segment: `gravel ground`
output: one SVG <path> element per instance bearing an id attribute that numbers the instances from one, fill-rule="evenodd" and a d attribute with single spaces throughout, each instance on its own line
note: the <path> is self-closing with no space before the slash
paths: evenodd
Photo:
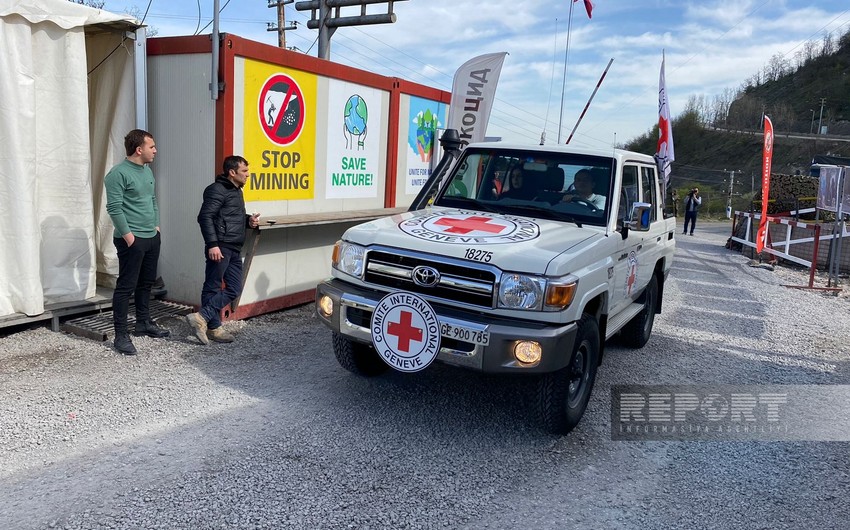
<path id="1" fill-rule="evenodd" d="M 310 305 L 226 325 L 238 338 L 234 345 L 199 346 L 179 319 L 162 322 L 174 335 L 168 340 L 135 339 L 141 355 L 122 358 L 106 344 L 35 328 L 0 337 L 0 528 L 576 528 L 846 528 L 850 517 L 850 442 L 633 442 L 611 441 L 610 386 L 626 384 L 787 384 L 850 385 L 849 298 L 781 286 L 806 284 L 807 272 L 778 266 L 774 271 L 749 266 L 747 258 L 722 248 L 729 231 L 725 223 L 701 223 L 694 238 L 679 236 L 676 260 L 652 340 L 638 352 L 609 345 L 585 419 L 571 435 L 557 438 L 540 431 L 531 412 L 530 381 L 486 376 L 437 365 L 415 375 L 392 373 L 373 379 L 360 379 L 337 367 L 330 348 L 330 333 L 315 320 Z"/>

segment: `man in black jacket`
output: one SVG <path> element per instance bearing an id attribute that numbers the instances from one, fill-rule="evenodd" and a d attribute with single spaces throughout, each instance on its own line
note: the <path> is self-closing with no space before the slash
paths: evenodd
<path id="1" fill-rule="evenodd" d="M 684 228 L 682 234 L 688 233 L 688 226 L 690 222 L 690 235 L 693 236 L 696 223 L 698 210 L 701 205 L 701 199 L 698 188 L 692 188 L 685 202 L 685 215 Z"/>
<path id="2" fill-rule="evenodd" d="M 246 213 L 242 189 L 250 175 L 247 160 L 240 156 L 228 156 L 223 163 L 223 174 L 217 176 L 214 182 L 203 191 L 203 203 L 197 218 L 205 244 L 206 266 L 201 298 L 201 307 L 198 312 L 187 315 L 186 319 L 198 339 L 205 345 L 211 340 L 224 343 L 233 342 L 233 336 L 222 329 L 220 317 L 222 309 L 238 297 L 242 289 L 242 273 L 241 248 L 246 236 L 246 227 L 257 228 L 260 214 L 250 215 Z"/>

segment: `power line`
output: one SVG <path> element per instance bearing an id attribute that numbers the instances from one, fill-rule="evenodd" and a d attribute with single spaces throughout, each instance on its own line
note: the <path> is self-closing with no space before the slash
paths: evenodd
<path id="1" fill-rule="evenodd" d="M 113 55 L 118 49 L 122 47 L 127 39 L 124 35 L 119 43 L 119 44 L 114 47 L 100 62 L 87 72 L 87 76 L 89 76 L 95 71 Z M 149 0 L 149 2 L 147 6 L 144 14 L 139 24 L 140 28 L 143 24 L 147 16 L 153 0 Z"/>

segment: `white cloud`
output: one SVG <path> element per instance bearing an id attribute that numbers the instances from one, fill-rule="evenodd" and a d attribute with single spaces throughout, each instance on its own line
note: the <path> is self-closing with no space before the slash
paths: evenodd
<path id="1" fill-rule="evenodd" d="M 610 57 L 615 60 L 573 141 L 598 146 L 611 145 L 615 132 L 621 142 L 646 132 L 657 120 L 657 87 L 662 48 L 666 50 L 668 87 L 673 113 L 682 112 L 690 94 L 712 97 L 729 88 L 737 89 L 745 80 L 763 68 L 774 54 L 785 54 L 789 60 L 806 39 L 820 40 L 824 31 L 846 32 L 850 19 L 845 0 L 740 0 L 734 3 L 727 0 L 598 0 L 592 21 L 587 19 L 581 2 L 572 5 L 568 0 L 413 0 L 394 3 L 397 24 L 338 28 L 331 41 L 331 60 L 383 74 L 449 90 L 454 71 L 462 62 L 481 53 L 509 51 L 502 73 L 489 134 L 536 142 L 545 124 L 550 138 L 557 134 L 562 86 L 564 90 L 563 135 L 569 134 Z M 233 0 L 222 16 L 222 31 L 273 44 L 276 36 L 265 31 L 265 23 L 273 20 L 273 12 L 260 0 Z M 197 27 L 196 3 L 181 1 L 161 4 L 155 0 L 149 21 L 160 29 L 160 35 L 189 34 Z M 300 22 L 298 31 L 287 32 L 287 43 L 315 55 L 317 31 L 306 29 L 306 14 L 287 7 L 287 18 Z M 566 85 L 562 84 L 569 6 L 574 8 L 570 34 L 570 49 Z M 107 0 L 107 7 L 121 6 L 134 1 Z M 212 9 L 203 1 L 205 24 Z M 368 13 L 380 12 L 385 6 L 369 6 Z"/>

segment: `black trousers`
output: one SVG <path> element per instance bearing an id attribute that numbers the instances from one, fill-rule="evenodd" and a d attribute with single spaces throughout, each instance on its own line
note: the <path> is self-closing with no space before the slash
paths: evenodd
<path id="1" fill-rule="evenodd" d="M 693 234 L 695 228 L 697 217 L 697 210 L 691 211 L 685 211 L 684 226 L 683 233 L 688 232 L 688 227 L 690 222 L 690 233 Z"/>
<path id="2" fill-rule="evenodd" d="M 160 252 L 161 239 L 158 232 L 153 238 L 146 238 L 136 237 L 133 245 L 129 247 L 123 238 L 114 238 L 114 244 L 116 248 L 119 262 L 119 273 L 113 297 L 113 320 L 115 333 L 125 333 L 129 330 L 127 325 L 130 295 L 134 295 L 136 322 L 147 321 L 150 317 L 149 305 L 151 288 L 156 279 L 157 265 Z"/>
<path id="3" fill-rule="evenodd" d="M 205 277 L 201 295 L 202 305 L 199 312 L 208 323 L 208 329 L 215 329 L 221 326 L 220 318 L 222 309 L 228 305 L 239 296 L 242 290 L 242 284 L 243 266 L 240 251 L 221 246 L 220 249 L 224 258 L 216 263 L 206 256 Z M 221 288 L 224 281 L 225 288 Z"/>

